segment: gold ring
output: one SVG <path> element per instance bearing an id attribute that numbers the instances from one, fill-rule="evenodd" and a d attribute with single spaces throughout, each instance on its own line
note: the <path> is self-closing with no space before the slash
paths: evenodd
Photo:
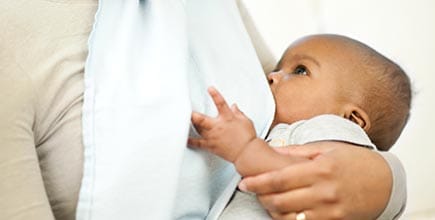
<path id="1" fill-rule="evenodd" d="M 296 216 L 296 220 L 306 220 L 306 216 L 304 212 L 299 212 L 301 213 L 297 213 Z"/>

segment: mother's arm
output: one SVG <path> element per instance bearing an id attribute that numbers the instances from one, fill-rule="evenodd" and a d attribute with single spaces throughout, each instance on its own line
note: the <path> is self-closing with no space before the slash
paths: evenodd
<path id="1" fill-rule="evenodd" d="M 281 152 L 286 154 L 310 158 L 312 162 L 296 164 L 277 171 L 268 172 L 254 177 L 245 178 L 240 184 L 240 188 L 256 193 L 261 203 L 275 219 L 296 219 L 296 213 L 303 211 L 309 219 L 395 219 L 400 215 L 404 208 L 406 201 L 406 181 L 403 169 L 399 160 L 389 153 L 380 153 L 363 148 L 350 146 L 344 143 L 334 142 L 318 142 L 295 148 L 284 148 Z"/>
<path id="2" fill-rule="evenodd" d="M 0 56 L 0 60 L 5 61 L 1 63 L 0 68 L 0 219 L 11 219 L 15 220 L 22 219 L 54 219 L 44 186 L 41 173 L 35 146 L 32 127 L 34 126 L 34 92 L 27 76 L 18 71 L 14 72 L 6 71 L 14 62 L 6 56 Z"/>

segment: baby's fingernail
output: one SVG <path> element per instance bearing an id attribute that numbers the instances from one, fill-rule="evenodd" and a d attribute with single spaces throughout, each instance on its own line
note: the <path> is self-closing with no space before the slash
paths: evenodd
<path id="1" fill-rule="evenodd" d="M 238 186 L 239 189 L 244 192 L 249 192 L 245 183 L 244 182 L 240 182 Z"/>

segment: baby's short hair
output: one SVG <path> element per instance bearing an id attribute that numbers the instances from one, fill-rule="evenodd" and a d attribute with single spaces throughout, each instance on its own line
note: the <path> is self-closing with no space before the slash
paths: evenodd
<path id="1" fill-rule="evenodd" d="M 411 101 L 412 97 L 411 86 L 409 78 L 402 68 L 392 61 L 378 53 L 377 58 L 379 63 L 372 65 L 369 61 L 366 65 L 369 70 L 378 72 L 374 78 L 377 81 L 370 86 L 370 91 L 365 100 L 370 116 L 371 114 L 373 128 L 368 131 L 369 135 L 378 148 L 382 150 L 389 150 L 399 137 L 408 120 L 410 115 Z M 376 105 L 380 109 L 375 109 Z"/>
<path id="2" fill-rule="evenodd" d="M 373 143 L 381 150 L 389 150 L 399 137 L 409 118 L 411 105 L 412 93 L 410 79 L 402 68 L 397 64 L 391 60 L 365 44 L 356 40 L 344 36 L 334 35 L 347 44 L 346 46 L 353 47 L 361 58 L 362 62 L 356 65 L 361 68 L 362 77 L 367 77 L 366 82 L 362 82 L 363 95 L 359 104 L 366 111 L 370 118 L 371 122 L 371 127 L 367 132 Z"/>

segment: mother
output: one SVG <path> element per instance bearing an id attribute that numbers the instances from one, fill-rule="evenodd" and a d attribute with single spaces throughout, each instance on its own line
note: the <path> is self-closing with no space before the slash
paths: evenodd
<path id="1" fill-rule="evenodd" d="M 83 102 L 83 77 L 87 48 L 86 42 L 90 33 L 97 4 L 96 0 L 59 0 L 55 1 L 37 0 L 32 1 L 16 0 L 0 4 L 0 26 L 4 31 L 1 36 L 0 71 L 0 217 L 6 219 L 74 219 L 82 175 L 83 153 L 81 122 L 81 110 Z M 294 213 L 303 210 L 295 205 L 310 207 L 310 211 L 325 219 L 332 218 L 362 219 L 375 218 L 386 208 L 389 198 L 391 207 L 384 213 L 386 218 L 392 219 L 400 212 L 404 199 L 394 198 L 396 190 L 404 189 L 404 176 L 395 176 L 393 181 L 393 174 L 399 175 L 401 170 L 400 163 L 390 154 L 384 154 L 383 158 L 378 153 L 362 149 L 330 143 L 321 143 L 314 146 L 301 147 L 296 151 L 286 152 L 312 158 L 311 165 L 304 167 L 292 167 L 276 172 L 244 180 L 247 189 L 258 193 L 260 200 L 276 219 L 294 218 Z M 313 181 L 307 188 L 307 194 L 299 194 L 290 186 L 297 179 L 309 179 Z"/>

